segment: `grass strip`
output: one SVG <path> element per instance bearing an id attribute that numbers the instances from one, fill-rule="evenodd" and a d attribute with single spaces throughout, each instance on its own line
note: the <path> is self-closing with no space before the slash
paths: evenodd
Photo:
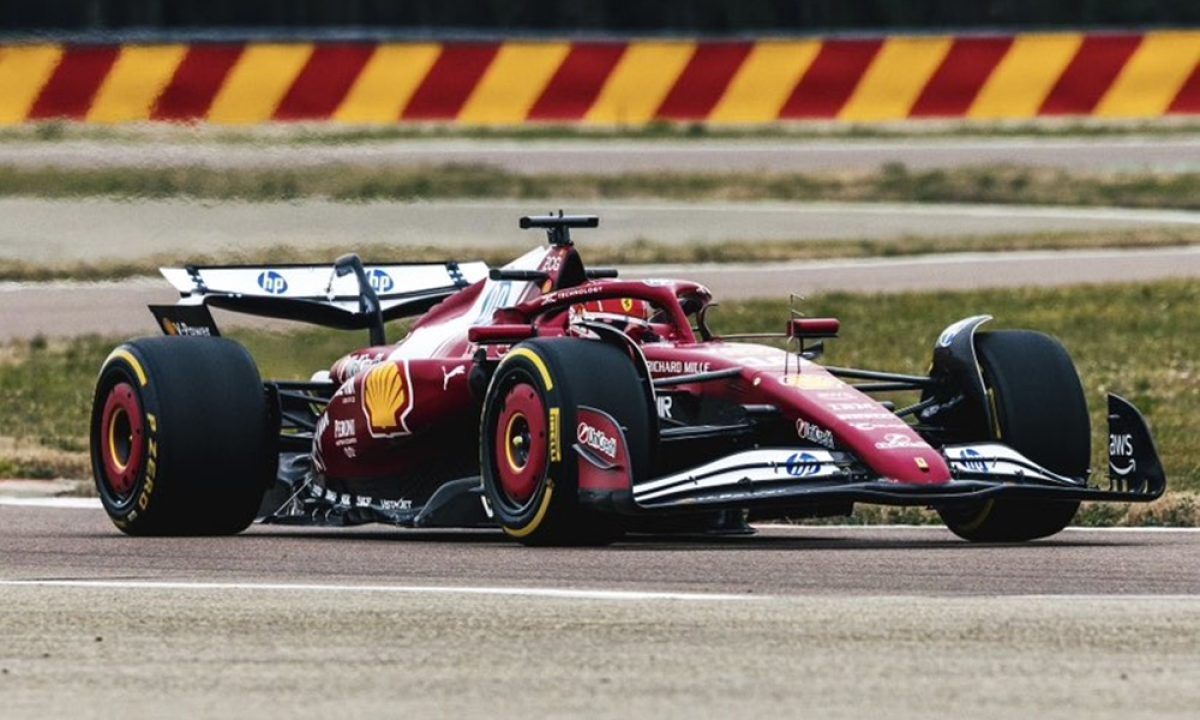
<path id="1" fill-rule="evenodd" d="M 231 170 L 201 166 L 90 168 L 0 166 L 0 196 L 26 196 L 50 198 L 108 197 L 126 199 L 190 198 L 208 200 L 270 202 L 315 198 L 354 202 L 482 198 L 525 200 L 564 199 L 657 199 L 687 201 L 804 201 L 966 203 L 1192 209 L 1200 208 L 1200 172 L 1168 173 L 1135 172 L 1082 174 L 1057 169 L 1002 165 L 915 170 L 894 162 L 872 171 L 827 173 L 707 172 L 649 172 L 614 174 L 565 173 L 523 174 L 485 165 L 459 164 L 398 168 L 336 164 L 312 167 Z"/>
<path id="2" fill-rule="evenodd" d="M 1118 392 L 1141 408 L 1152 424 L 1173 491 L 1200 492 L 1200 437 L 1194 429 L 1200 414 L 1200 328 L 1194 309 L 1200 306 L 1200 286 L 1190 281 L 1164 281 L 1144 284 L 884 295 L 824 294 L 807 299 L 804 309 L 812 315 L 841 317 L 843 336 L 830 344 L 825 360 L 832 364 L 917 372 L 927 367 L 933 343 L 944 326 L 967 315 L 988 311 L 998 319 L 989 328 L 1034 328 L 1061 338 L 1076 361 L 1092 409 L 1094 465 L 1102 473 L 1107 449 L 1103 397 L 1106 392 Z M 95 373 L 117 339 L 92 337 L 50 342 L 37 340 L 0 346 L 0 393 L 7 401 L 0 408 L 0 477 L 87 477 L 87 424 Z M 289 334 L 241 330 L 231 334 L 249 347 L 266 377 L 302 379 L 365 341 L 360 334 L 306 328 Z M 1176 496 L 1153 509 L 1108 505 L 1090 506 L 1082 518 L 1094 524 L 1190 524 L 1199 520 L 1195 497 Z M 723 332 L 779 330 L 788 313 L 785 299 L 724 303 L 710 314 L 715 327 Z M 920 521 L 919 512 L 863 509 L 863 521 Z"/>
<path id="3" fill-rule="evenodd" d="M 0 142 L 116 141 L 121 142 L 169 141 L 240 144 L 303 143 L 318 145 L 358 144 L 410 140 L 458 139 L 477 140 L 594 140 L 598 139 L 696 141 L 719 139 L 827 139 L 1014 138 L 1169 137 L 1193 135 L 1200 132 L 1200 121 L 1182 116 L 1149 120 L 1115 120 L 1096 118 L 1039 119 L 1035 121 L 965 121 L 952 119 L 858 124 L 854 123 L 810 121 L 752 125 L 709 125 L 702 123 L 656 122 L 640 126 L 594 127 L 566 124 L 540 123 L 495 127 L 457 126 L 445 123 L 376 125 L 336 125 L 324 122 L 300 123 L 268 123 L 244 128 L 199 124 L 141 123 L 102 125 L 56 120 L 29 123 L 0 128 Z"/>
<path id="4" fill-rule="evenodd" d="M 943 253 L 990 252 L 1041 250 L 1136 249 L 1200 245 L 1200 228 L 1181 227 L 1177 228 L 1144 228 L 1098 232 L 1073 231 L 983 236 L 908 236 L 895 239 L 734 241 L 678 244 L 657 242 L 643 238 L 627 243 L 587 245 L 587 257 L 591 265 L 619 265 L 770 262 L 912 256 Z M 209 254 L 157 254 L 133 260 L 104 260 L 62 263 L 7 260 L 0 264 L 0 281 L 39 282 L 60 280 L 101 281 L 158 275 L 158 267 L 192 264 L 234 264 L 265 265 L 285 263 L 328 264 L 348 250 L 344 245 L 316 248 L 276 245 L 252 250 Z M 368 262 L 404 261 L 481 260 L 497 267 L 528 251 L 528 245 L 447 248 L 443 246 L 375 244 L 351 248 Z"/>

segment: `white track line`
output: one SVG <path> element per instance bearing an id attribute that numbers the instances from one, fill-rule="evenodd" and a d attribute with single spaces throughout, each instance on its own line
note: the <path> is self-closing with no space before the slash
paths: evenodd
<path id="1" fill-rule="evenodd" d="M 737 595 L 731 594 L 543 588 L 452 586 L 360 585 L 265 583 L 99 580 L 0 580 L 0 587 L 50 587 L 111 589 L 274 591 L 380 593 L 502 596 L 620 601 L 664 600 L 718 602 L 760 600 L 769 598 L 762 595 Z"/>
<path id="2" fill-rule="evenodd" d="M 756 529 L 768 531 L 800 532 L 805 533 L 827 531 L 875 531 L 880 530 L 903 531 L 936 531 L 947 532 L 947 528 L 942 525 L 864 524 L 808 525 L 790 525 L 764 523 L 753 525 Z M 1129 533 L 1200 533 L 1200 527 L 1126 526 L 1102 527 L 1078 526 L 1069 526 L 1062 532 Z"/>
<path id="3" fill-rule="evenodd" d="M 102 508 L 99 498 L 66 497 L 0 497 L 0 506 L 34 507 L 39 508 L 66 509 L 80 509 L 97 510 Z"/>

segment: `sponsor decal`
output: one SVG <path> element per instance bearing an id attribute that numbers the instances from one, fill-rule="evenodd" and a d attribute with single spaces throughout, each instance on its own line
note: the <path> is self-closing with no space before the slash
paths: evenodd
<path id="1" fill-rule="evenodd" d="M 814 455 L 805 452 L 792 454 L 786 461 L 786 470 L 789 475 L 796 477 L 802 477 L 815 475 L 820 471 L 822 463 Z"/>
<path id="2" fill-rule="evenodd" d="M 803 419 L 798 419 L 795 424 L 797 434 L 800 439 L 809 441 L 833 450 L 835 443 L 832 432 L 815 424 Z"/>
<path id="3" fill-rule="evenodd" d="M 147 457 L 145 475 L 142 490 L 137 501 L 138 508 L 143 511 L 147 509 L 155 488 L 157 469 L 157 420 L 154 414 L 147 413 L 146 418 L 149 431 L 147 435 Z M 131 513 L 130 520 L 134 517 Z"/>
<path id="4" fill-rule="evenodd" d="M 885 435 L 883 440 L 875 443 L 875 449 L 887 450 L 911 448 L 920 448 L 924 444 L 906 434 L 894 433 L 890 433 Z"/>
<path id="5" fill-rule="evenodd" d="M 363 405 L 370 434 L 375 437 L 392 437 L 410 434 L 404 420 L 411 411 L 414 403 L 411 385 L 408 376 L 407 363 L 402 368 L 399 364 L 387 362 L 377 365 L 367 372 L 363 381 Z"/>
<path id="6" fill-rule="evenodd" d="M 673 419 L 672 410 L 674 400 L 675 399 L 668 395 L 660 395 L 656 397 L 657 407 L 657 412 L 659 417 L 665 419 Z"/>
<path id="7" fill-rule="evenodd" d="M 969 471 L 986 474 L 995 465 L 993 460 L 990 464 L 975 448 L 966 448 L 961 451 L 959 459 L 961 465 Z"/>
<path id="8" fill-rule="evenodd" d="M 686 361 L 672 360 L 668 361 L 660 360 L 648 360 L 647 365 L 651 373 L 656 375 L 663 374 L 673 375 L 702 373 L 710 371 L 711 363 L 703 361 Z"/>
<path id="9" fill-rule="evenodd" d="M 372 503 L 372 499 L 370 497 L 362 496 L 358 496 L 355 500 L 355 506 L 361 508 L 366 507 L 370 507 Z"/>
<path id="10" fill-rule="evenodd" d="M 202 326 L 194 326 L 182 321 L 173 321 L 168 318 L 162 318 L 162 326 L 166 334 L 172 336 L 199 336 L 208 337 L 212 335 L 210 328 Z"/>
<path id="11" fill-rule="evenodd" d="M 870 411 L 875 414 L 880 414 L 880 406 L 873 402 L 842 402 L 840 403 L 830 403 L 827 407 L 831 410 L 839 413 L 839 417 L 850 417 L 850 414 L 843 415 L 840 413 L 849 413 L 865 411 Z"/>
<path id="12" fill-rule="evenodd" d="M 279 295 L 287 292 L 288 284 L 285 278 L 277 272 L 273 270 L 265 270 L 257 276 L 257 284 L 265 291 L 274 295 Z"/>
<path id="13" fill-rule="evenodd" d="M 821 401 L 852 401 L 858 399 L 860 396 L 853 392 L 842 390 L 837 391 L 818 391 L 811 394 Z"/>
<path id="14" fill-rule="evenodd" d="M 602 286 L 582 286 L 584 287 L 571 288 L 559 291 L 550 296 L 546 296 L 542 300 L 543 305 L 573 300 L 577 298 L 582 298 L 601 293 L 605 290 Z"/>
<path id="15" fill-rule="evenodd" d="M 464 375 L 466 371 L 465 366 L 459 365 L 448 371 L 446 367 L 442 365 L 443 383 L 443 389 L 444 391 L 448 390 L 448 386 L 451 379 L 457 376 Z"/>
<path id="16" fill-rule="evenodd" d="M 548 413 L 549 437 L 550 437 L 549 458 L 550 462 L 561 462 L 562 458 L 561 443 L 561 419 L 560 408 L 556 407 L 551 407 Z"/>
<path id="17" fill-rule="evenodd" d="M 384 270 L 377 268 L 367 272 L 368 285 L 378 293 L 387 293 L 394 289 L 395 283 L 392 277 Z"/>
<path id="18" fill-rule="evenodd" d="M 1112 472 L 1119 476 L 1126 476 L 1136 471 L 1137 464 L 1133 457 L 1134 453 L 1132 434 L 1109 434 L 1109 465 Z M 1114 459 L 1121 459 L 1128 458 L 1128 462 L 1122 466 L 1114 463 Z"/>
<path id="19" fill-rule="evenodd" d="M 781 384 L 804 390 L 831 390 L 843 388 L 845 384 L 837 378 L 830 375 L 818 374 L 802 374 L 782 376 L 780 380 Z"/>
<path id="20" fill-rule="evenodd" d="M 384 510 L 411 510 L 412 506 L 412 502 L 411 499 L 400 498 L 395 500 L 389 499 L 381 499 L 379 503 L 380 508 Z"/>
<path id="21" fill-rule="evenodd" d="M 633 299 L 629 298 L 621 298 L 620 303 L 621 307 L 624 312 L 628 313 L 632 312 L 634 305 Z"/>
<path id="22" fill-rule="evenodd" d="M 355 419 L 351 418 L 342 420 L 334 419 L 334 440 L 354 439 L 356 436 Z"/>
<path id="23" fill-rule="evenodd" d="M 336 368 L 335 374 L 347 381 L 362 372 L 378 365 L 384 361 L 384 356 L 381 354 L 365 354 L 363 355 L 351 355 L 339 361 L 340 367 Z"/>
<path id="24" fill-rule="evenodd" d="M 598 451 L 614 461 L 617 456 L 617 439 L 596 428 L 585 422 L 581 422 L 577 428 L 577 440 L 584 445 Z"/>

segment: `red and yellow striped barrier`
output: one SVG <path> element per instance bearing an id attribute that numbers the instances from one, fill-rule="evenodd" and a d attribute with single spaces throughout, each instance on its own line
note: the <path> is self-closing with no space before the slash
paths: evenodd
<path id="1" fill-rule="evenodd" d="M 1063 116 L 1146 118 L 1200 113 L 1200 31 L 1166 31 L 1128 34 L 1024 34 L 997 36 L 723 41 L 356 43 L 288 43 L 124 45 L 38 44 L 0 46 L 0 125 L 58 118 L 104 123 L 154 120 L 246 124 L 274 121 L 331 121 L 339 123 L 453 122 L 465 125 L 511 125 L 534 122 L 629 125 L 663 121 L 751 124 L 814 119 L 867 122 L 940 117 L 989 120 Z"/>

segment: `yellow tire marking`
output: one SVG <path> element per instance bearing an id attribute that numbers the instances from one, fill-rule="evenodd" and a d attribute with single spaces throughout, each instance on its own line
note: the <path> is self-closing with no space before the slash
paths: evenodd
<path id="1" fill-rule="evenodd" d="M 116 61 L 100 87 L 86 118 L 90 122 L 111 123 L 147 120 L 157 99 L 169 83 L 188 50 L 185 45 L 167 45 L 147 46 L 131 45 L 122 47 Z"/>
<path id="2" fill-rule="evenodd" d="M 1156 117 L 1164 114 L 1200 60 L 1200 32 L 1151 32 L 1145 34 L 1137 49 L 1127 62 L 1095 109 L 1094 115 L 1105 117 L 1136 118 Z"/>
<path id="3" fill-rule="evenodd" d="M 904 119 L 926 85 L 949 51 L 953 41 L 947 37 L 925 37 L 919 38 L 899 37 L 886 40 L 839 114 L 839 119 L 845 121 L 875 121 Z"/>
<path id="4" fill-rule="evenodd" d="M 375 50 L 332 117 L 334 121 L 349 124 L 387 124 L 396 123 L 410 100 L 441 53 L 441 46 L 433 43 L 380 44 Z"/>
<path id="5" fill-rule="evenodd" d="M 532 520 L 526 525 L 520 528 L 515 529 L 503 526 L 504 533 L 516 538 L 523 538 L 535 532 L 543 522 L 548 511 L 551 501 L 553 493 L 553 482 L 547 478 L 547 483 L 542 502 Z"/>
<path id="6" fill-rule="evenodd" d="M 506 354 L 500 364 L 502 364 L 512 358 L 517 357 L 523 357 L 529 360 L 536 368 L 541 376 L 546 390 L 548 391 L 553 390 L 554 384 L 547 367 L 541 357 L 537 355 L 534 351 L 528 348 L 519 347 Z"/>
<path id="7" fill-rule="evenodd" d="M 518 419 L 525 419 L 524 415 L 518 412 L 511 417 L 506 427 L 504 435 L 505 439 L 505 449 L 506 459 L 511 470 L 516 473 L 520 473 L 524 469 L 524 465 L 518 465 L 512 453 L 512 444 L 513 436 L 512 431 L 515 424 Z"/>
<path id="8" fill-rule="evenodd" d="M 638 125 L 649 122 L 691 59 L 696 47 L 694 42 L 645 41 L 630 43 L 616 66 L 611 72 L 595 102 L 583 119 L 585 123 L 598 124 Z"/>
<path id="9" fill-rule="evenodd" d="M 269 121 L 283 98 L 312 53 L 312 44 L 251 44 L 246 47 L 216 96 L 207 117 L 208 121 L 221 124 L 249 124 Z"/>
<path id="10" fill-rule="evenodd" d="M 24 122 L 43 87 L 50 78 L 61 59 L 63 52 L 59 45 L 0 46 L 0 125 Z"/>
<path id="11" fill-rule="evenodd" d="M 116 433 L 115 431 L 118 418 L 126 413 L 123 409 L 119 408 L 111 416 L 108 429 L 109 447 L 110 456 L 118 472 L 124 472 L 127 466 L 127 462 L 122 462 L 117 451 L 115 439 Z"/>
<path id="12" fill-rule="evenodd" d="M 1030 118 L 1036 116 L 1043 102 L 1081 45 L 1084 38 L 1079 34 L 1056 34 L 1052 35 L 1018 35 L 1005 55 L 994 69 L 967 112 L 968 117 L 974 119 L 1009 119 Z"/>
<path id="13" fill-rule="evenodd" d="M 131 366 L 135 373 L 141 386 L 144 387 L 148 385 L 148 377 L 137 358 L 129 351 L 123 348 L 117 348 L 108 356 L 103 365 L 106 366 L 115 359 L 121 359 Z"/>
<path id="14" fill-rule="evenodd" d="M 797 84 L 818 54 L 821 46 L 820 41 L 765 41 L 756 43 L 734 76 L 724 94 L 710 114 L 708 120 L 717 124 L 772 122 L 778 119 L 781 110 Z"/>
<path id="15" fill-rule="evenodd" d="M 522 43 L 504 43 L 460 111 L 457 120 L 462 123 L 480 125 L 500 125 L 521 123 L 570 51 L 570 43 L 526 42 Z"/>

